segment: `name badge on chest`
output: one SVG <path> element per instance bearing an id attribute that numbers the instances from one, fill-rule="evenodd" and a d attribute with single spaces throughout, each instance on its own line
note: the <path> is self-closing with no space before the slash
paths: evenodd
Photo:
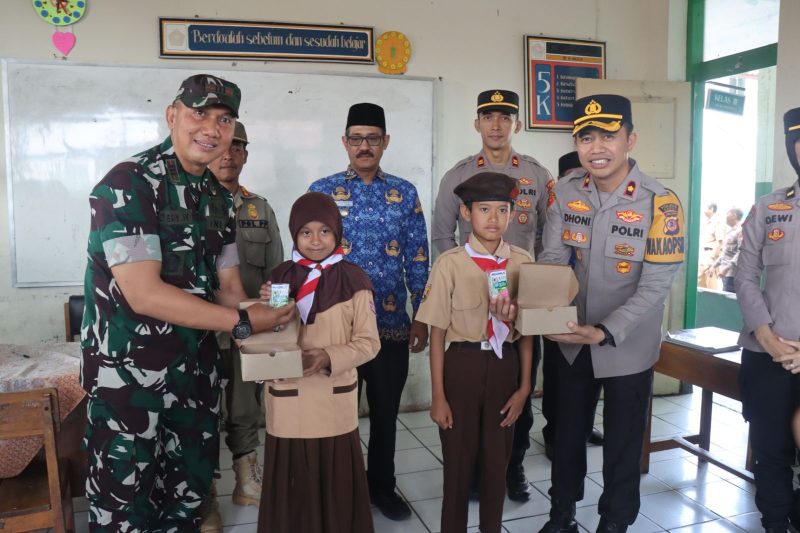
<path id="1" fill-rule="evenodd" d="M 340 213 L 343 218 L 348 216 L 353 205 L 353 201 L 345 200 L 336 200 L 335 202 L 339 209 Z"/>

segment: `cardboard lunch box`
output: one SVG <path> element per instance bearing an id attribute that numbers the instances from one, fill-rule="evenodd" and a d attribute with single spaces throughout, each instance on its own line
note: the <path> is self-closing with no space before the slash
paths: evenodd
<path id="1" fill-rule="evenodd" d="M 577 307 L 568 305 L 573 301 L 579 290 L 578 281 L 571 266 L 541 263 L 525 263 L 520 266 L 518 297 L 519 310 L 515 328 L 524 335 L 541 335 L 571 333 L 566 324 L 569 321 L 577 323 Z"/>
<path id="2" fill-rule="evenodd" d="M 254 334 L 241 341 L 240 351 L 242 375 L 243 381 L 260 381 L 287 378 L 297 378 L 303 376 L 302 359 L 302 351 L 298 345 L 300 328 L 300 316 L 295 312 L 293 319 L 279 332 L 268 331 Z M 255 299 L 242 301 L 239 308 L 244 309 L 252 305 L 266 305 L 262 300 Z"/>

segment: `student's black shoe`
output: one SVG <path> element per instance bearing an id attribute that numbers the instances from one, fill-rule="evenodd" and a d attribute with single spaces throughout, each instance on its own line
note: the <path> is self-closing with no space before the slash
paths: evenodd
<path id="1" fill-rule="evenodd" d="M 396 521 L 405 520 L 411 516 L 411 510 L 404 500 L 395 492 L 390 493 L 372 494 L 371 497 L 372 503 L 377 506 L 383 515 L 392 520 Z"/>
<path id="2" fill-rule="evenodd" d="M 507 495 L 510 500 L 518 502 L 526 502 L 530 500 L 531 495 L 530 486 L 526 477 L 522 464 L 515 464 L 508 467 L 506 479 L 507 485 Z"/>
<path id="3" fill-rule="evenodd" d="M 624 524 L 610 520 L 601 517 L 601 519 L 596 530 L 596 533 L 626 533 L 628 526 Z"/>
<path id="4" fill-rule="evenodd" d="M 576 507 L 574 503 L 569 504 L 553 500 L 551 503 L 551 508 L 549 514 L 550 518 L 539 531 L 539 533 L 578 533 L 578 526 L 574 519 Z"/>
<path id="5" fill-rule="evenodd" d="M 593 427 L 587 440 L 588 443 L 594 445 L 602 445 L 604 441 L 604 437 L 602 432 L 597 429 Z"/>

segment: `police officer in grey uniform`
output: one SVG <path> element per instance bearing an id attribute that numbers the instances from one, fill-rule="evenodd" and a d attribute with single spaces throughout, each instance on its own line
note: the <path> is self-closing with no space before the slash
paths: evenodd
<path id="1" fill-rule="evenodd" d="M 557 364 L 557 420 L 568 422 L 556 425 L 552 477 L 550 519 L 540 531 L 545 533 L 576 532 L 575 503 L 582 499 L 586 468 L 586 428 L 591 425 L 598 387 L 604 387 L 603 493 L 597 506 L 601 517 L 597 531 L 604 533 L 624 532 L 635 520 L 639 509 L 639 469 L 654 366 L 658 358 L 665 299 L 684 256 L 684 232 L 682 206 L 675 194 L 641 171 L 628 154 L 636 144 L 629 99 L 616 95 L 596 95 L 576 100 L 573 134 L 584 174 L 566 176 L 555 185 L 555 202 L 548 208 L 541 262 L 568 264 L 572 255 L 575 259 L 574 270 L 581 286 L 575 301 L 579 324 L 567 323 L 572 333 L 548 336 L 559 343 L 560 355 Z"/>
<path id="2" fill-rule="evenodd" d="M 224 154 L 208 166 L 222 185 L 233 195 L 236 214 L 236 243 L 239 257 L 242 282 L 248 298 L 259 298 L 259 287 L 266 281 L 272 269 L 283 261 L 283 249 L 275 214 L 266 199 L 249 191 L 239 183 L 240 175 L 248 156 L 248 139 L 244 125 L 237 121 L 231 146 Z M 225 391 L 227 412 L 225 422 L 227 444 L 233 456 L 233 466 L 236 482 L 232 497 L 233 504 L 259 506 L 261 487 L 261 468 L 258 464 L 256 449 L 259 445 L 258 432 L 262 419 L 260 403 L 261 386 L 255 382 L 242 380 L 239 352 L 227 333 L 218 333 L 218 340 L 228 379 Z M 204 521 L 205 531 L 216 531 L 209 525 L 217 519 L 213 517 Z"/>
<path id="3" fill-rule="evenodd" d="M 744 325 L 738 343 L 743 347 L 740 377 L 744 418 L 750 422 L 750 443 L 752 448 L 756 491 L 756 504 L 762 515 L 762 524 L 766 531 L 773 533 L 786 532 L 790 520 L 795 529 L 800 527 L 800 503 L 792 494 L 792 466 L 795 460 L 795 445 L 791 430 L 792 418 L 798 405 L 798 377 L 794 375 L 800 371 L 800 283 L 797 276 L 800 271 L 800 181 L 791 186 L 778 189 L 758 200 L 745 220 L 735 281 L 738 302 L 742 312 Z M 784 115 L 785 138 L 788 157 L 795 171 L 800 176 L 800 108 L 794 108 Z M 765 273 L 765 286 L 761 289 L 761 277 Z"/>
<path id="4" fill-rule="evenodd" d="M 520 195 L 516 198 L 514 215 L 504 236 L 509 243 L 522 248 L 534 256 L 534 249 L 540 250 L 541 225 L 544 221 L 549 195 L 554 184 L 550 174 L 535 158 L 515 152 L 511 144 L 512 136 L 521 130 L 522 124 L 518 118 L 519 108 L 519 97 L 515 92 L 504 90 L 487 90 L 479 94 L 477 100 L 477 117 L 473 125 L 482 138 L 482 150 L 477 154 L 461 160 L 443 176 L 435 204 L 432 225 L 432 243 L 440 253 L 465 243 L 472 227 L 460 214 L 459 208 L 461 201 L 453 191 L 459 185 L 477 173 L 488 171 L 500 172 L 516 179 Z M 516 423 L 512 453 L 507 472 L 507 486 L 509 498 L 516 501 L 527 501 L 530 497 L 530 488 L 521 463 L 530 444 L 528 435 L 533 423 L 532 409 L 528 401 Z M 532 383 L 535 383 L 540 350 L 538 340 L 534 344 L 534 361 L 532 367 Z M 459 240 L 457 244 L 454 233 L 458 226 Z"/>

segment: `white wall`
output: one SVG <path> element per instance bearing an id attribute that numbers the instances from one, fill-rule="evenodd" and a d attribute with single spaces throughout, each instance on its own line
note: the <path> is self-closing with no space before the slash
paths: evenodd
<path id="1" fill-rule="evenodd" d="M 436 104 L 435 182 L 455 162 L 479 149 L 480 139 L 472 127 L 477 92 L 498 87 L 524 92 L 523 35 L 530 34 L 606 41 L 608 79 L 659 80 L 682 79 L 683 69 L 686 0 L 409 0 L 394 3 L 383 0 L 336 2 L 313 0 L 302 2 L 278 2 L 198 0 L 141 0 L 134 2 L 91 1 L 84 20 L 72 27 L 78 42 L 66 62 L 125 64 L 194 65 L 198 71 L 219 66 L 263 71 L 377 73 L 375 66 L 304 63 L 183 61 L 158 59 L 158 16 L 217 18 L 374 26 L 377 35 L 388 30 L 401 30 L 409 36 L 413 49 L 408 75 L 440 78 Z M 0 342 L 27 343 L 55 340 L 63 336 L 62 304 L 68 295 L 82 292 L 80 287 L 64 289 L 12 289 L 9 249 L 9 220 L 6 179 L 0 179 Z M 28 1 L 4 2 L 0 30 L 0 58 L 49 60 L 60 59 L 51 44 L 52 27 L 40 21 Z M 558 157 L 571 149 L 571 138 L 566 133 L 522 132 L 513 140 L 516 150 L 536 156 L 548 168 L 555 171 Z M 413 358 L 405 405 L 419 405 L 427 401 L 426 359 Z M 4 150 L 0 160 L 0 172 L 5 176 Z M 54 223 L 42 212 L 42 224 Z M 42 105 L 58 105 L 57 97 Z M 347 162 L 342 152 L 342 167 Z"/>
<path id="2" fill-rule="evenodd" d="M 775 123 L 774 164 L 773 189 L 787 186 L 794 182 L 798 177 L 788 161 L 785 148 L 783 128 L 783 114 L 789 109 L 800 107 L 800 95 L 797 90 L 800 85 L 800 58 L 797 54 L 800 50 L 800 34 L 797 30 L 797 23 L 800 19 L 800 2 L 789 0 L 781 1 L 777 65 L 776 100 L 775 108 L 776 112 Z"/>

